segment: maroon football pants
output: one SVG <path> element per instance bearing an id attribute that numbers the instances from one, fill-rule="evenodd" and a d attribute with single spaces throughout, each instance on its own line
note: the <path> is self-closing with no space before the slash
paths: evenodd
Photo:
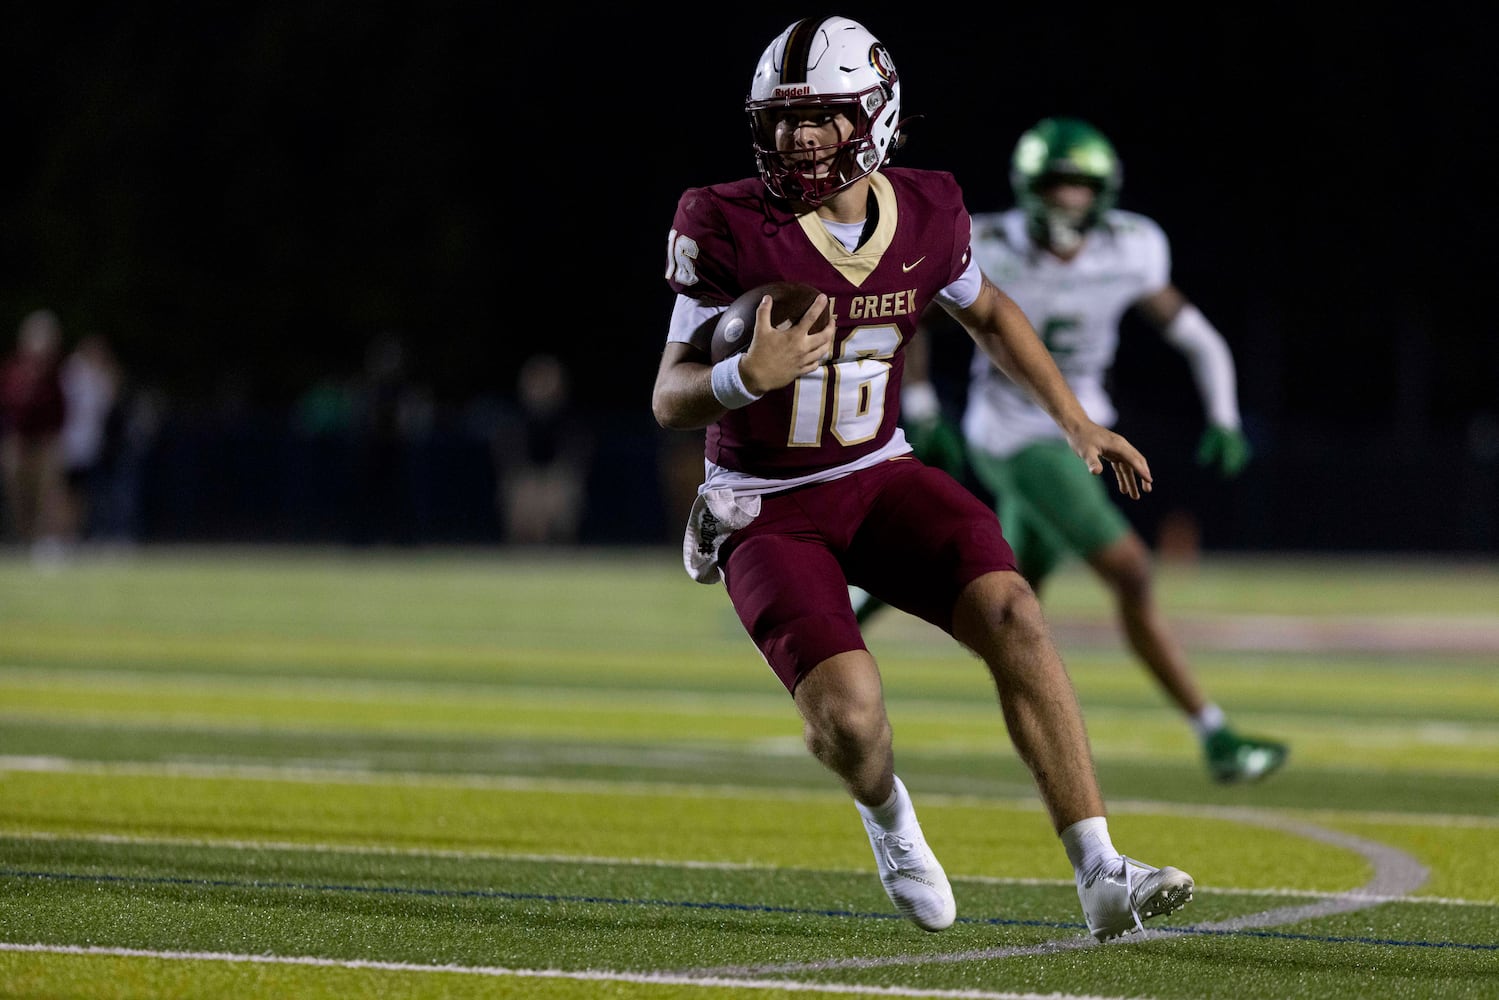
<path id="1" fill-rule="evenodd" d="M 759 516 L 727 539 L 718 557 L 731 601 L 746 630 L 789 692 L 809 670 L 833 654 L 866 648 L 847 594 L 849 584 L 861 587 L 885 603 L 915 615 L 950 633 L 955 602 L 964 587 L 989 571 L 1016 569 L 1014 557 L 993 511 L 948 474 L 906 455 L 836 480 L 765 496 Z"/>

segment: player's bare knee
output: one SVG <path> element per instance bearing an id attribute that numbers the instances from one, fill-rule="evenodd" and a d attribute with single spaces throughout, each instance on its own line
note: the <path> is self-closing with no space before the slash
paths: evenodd
<path id="1" fill-rule="evenodd" d="M 840 706 L 839 710 L 831 711 L 818 717 L 805 719 L 804 736 L 808 750 L 816 757 L 823 760 L 834 759 L 845 761 L 860 759 L 882 753 L 889 747 L 892 736 L 890 725 L 882 707 Z"/>
<path id="2" fill-rule="evenodd" d="M 820 758 L 832 753 L 844 756 L 889 743 L 890 732 L 878 670 L 872 657 L 863 649 L 831 656 L 806 675 L 795 691 L 795 700 L 805 722 L 805 737 L 809 749 Z"/>
<path id="3" fill-rule="evenodd" d="M 856 699 L 831 702 L 823 706 L 820 712 L 804 716 L 804 739 L 808 750 L 813 756 L 842 773 L 856 766 L 858 762 L 887 753 L 893 736 L 882 704 L 872 704 Z"/>
<path id="4" fill-rule="evenodd" d="M 877 743 L 889 740 L 889 726 L 880 690 L 876 687 L 854 684 L 827 691 L 813 704 L 801 705 L 805 723 L 808 744 L 844 750 Z"/>
<path id="5" fill-rule="evenodd" d="M 960 594 L 954 613 L 954 635 L 970 648 L 981 650 L 997 637 L 1004 637 L 1007 642 L 1028 637 L 1043 638 L 1046 630 L 1039 602 L 1029 584 L 1016 572 L 993 572 L 974 580 Z"/>

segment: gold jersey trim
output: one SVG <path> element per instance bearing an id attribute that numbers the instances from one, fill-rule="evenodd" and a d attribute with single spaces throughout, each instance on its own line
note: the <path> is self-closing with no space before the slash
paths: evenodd
<path id="1" fill-rule="evenodd" d="M 896 200 L 892 186 L 882 174 L 877 171 L 870 175 L 871 184 L 870 189 L 875 195 L 879 216 L 875 231 L 867 241 L 851 253 L 831 234 L 815 211 L 798 216 L 798 222 L 815 249 L 855 287 L 860 287 L 878 265 L 893 239 L 897 222 Z"/>

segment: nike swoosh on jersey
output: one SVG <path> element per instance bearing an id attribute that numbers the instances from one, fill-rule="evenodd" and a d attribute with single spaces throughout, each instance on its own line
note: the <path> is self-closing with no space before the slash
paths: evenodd
<path id="1" fill-rule="evenodd" d="M 924 261 L 926 255 L 924 255 L 910 264 L 902 263 L 902 269 L 903 273 L 907 273 Z"/>

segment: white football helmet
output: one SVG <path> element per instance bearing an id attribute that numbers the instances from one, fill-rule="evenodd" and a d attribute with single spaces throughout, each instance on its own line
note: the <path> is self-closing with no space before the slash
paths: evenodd
<path id="1" fill-rule="evenodd" d="M 884 45 L 859 23 L 841 16 L 800 19 L 775 38 L 760 57 L 746 102 L 758 170 L 765 184 L 775 195 L 815 206 L 887 162 L 900 144 L 900 87 L 893 62 Z M 836 152 L 830 172 L 816 177 L 801 170 L 776 147 L 776 123 L 786 111 L 810 109 L 842 111 L 854 125 L 852 134 L 843 141 L 808 152 Z"/>

